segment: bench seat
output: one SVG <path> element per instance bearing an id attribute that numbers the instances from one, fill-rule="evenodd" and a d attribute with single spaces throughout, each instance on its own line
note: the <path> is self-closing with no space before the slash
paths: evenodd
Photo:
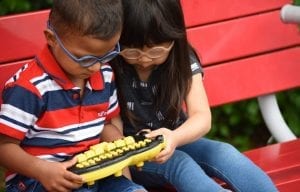
<path id="1" fill-rule="evenodd" d="M 244 154 L 252 160 L 268 174 L 276 185 L 280 192 L 296 192 L 300 187 L 300 139 L 289 141 L 287 142 L 279 143 L 251 150 L 244 152 Z M 150 192 L 176 192 L 176 190 L 169 185 L 162 189 L 150 189 Z M 220 182 L 220 184 L 225 185 L 224 183 Z"/>
<path id="2" fill-rule="evenodd" d="M 279 143 L 257 149 L 251 150 L 243 153 L 251 159 L 268 174 L 281 192 L 290 192 L 297 191 L 300 187 L 300 139 L 289 141 L 287 142 Z"/>

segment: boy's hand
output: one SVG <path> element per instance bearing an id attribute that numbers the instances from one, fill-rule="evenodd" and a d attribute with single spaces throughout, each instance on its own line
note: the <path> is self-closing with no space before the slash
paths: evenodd
<path id="1" fill-rule="evenodd" d="M 76 158 L 72 158 L 74 159 L 64 162 L 61 163 L 57 162 L 50 162 L 44 161 L 39 164 L 39 169 L 37 169 L 42 171 L 38 173 L 37 180 L 39 180 L 47 191 L 56 192 L 69 192 L 82 186 L 83 182 L 83 180 L 80 176 L 69 171 L 67 169 L 75 164 L 76 164 Z"/>
<path id="2" fill-rule="evenodd" d="M 177 144 L 172 135 L 173 133 L 173 131 L 169 129 L 165 128 L 161 128 L 156 130 L 155 130 L 145 134 L 145 136 L 151 138 L 161 135 L 163 135 L 163 137 L 166 141 L 166 147 L 152 160 L 158 163 L 163 163 L 169 159 L 173 154 L 177 146 Z"/>

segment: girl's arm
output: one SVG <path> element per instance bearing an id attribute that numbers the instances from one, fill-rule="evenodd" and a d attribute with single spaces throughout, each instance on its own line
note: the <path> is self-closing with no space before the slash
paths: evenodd
<path id="1" fill-rule="evenodd" d="M 207 134 L 211 127 L 211 113 L 208 101 L 204 87 L 201 73 L 193 75 L 191 87 L 186 99 L 186 103 L 188 118 L 182 125 L 173 131 L 169 129 L 165 128 L 161 128 L 151 132 L 145 136 L 150 137 L 154 137 L 158 135 L 163 135 L 167 142 L 166 148 L 156 157 L 155 161 L 159 162 L 163 162 L 167 160 L 173 153 L 176 148 L 177 147 L 185 144 L 190 143 L 202 137 Z"/>
<path id="2" fill-rule="evenodd" d="M 190 143 L 202 137 L 210 131 L 211 125 L 211 112 L 204 86 L 203 85 L 202 74 L 193 75 L 193 77 L 190 91 L 187 96 L 186 101 L 188 120 L 175 130 L 173 136 L 177 142 L 177 147 L 185 144 Z"/>

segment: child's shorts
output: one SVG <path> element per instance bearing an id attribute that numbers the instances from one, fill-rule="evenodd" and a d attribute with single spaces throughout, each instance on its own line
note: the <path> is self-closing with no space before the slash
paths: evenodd
<path id="1" fill-rule="evenodd" d="M 95 184 L 91 186 L 84 185 L 80 188 L 76 190 L 73 191 L 75 192 L 134 192 L 138 190 L 142 190 L 146 191 L 143 186 L 134 183 L 123 176 L 119 177 L 117 177 L 112 176 L 100 180 L 95 182 Z M 37 181 L 33 179 L 18 175 L 6 184 L 6 192 L 46 192 L 46 191 L 41 184 Z"/>

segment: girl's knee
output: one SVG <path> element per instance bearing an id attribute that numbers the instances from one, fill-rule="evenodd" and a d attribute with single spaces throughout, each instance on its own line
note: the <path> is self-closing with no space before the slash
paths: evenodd
<path id="1" fill-rule="evenodd" d="M 218 146 L 217 150 L 219 153 L 230 154 L 240 153 L 234 146 L 228 143 L 226 143 L 220 142 Z"/>
<path id="2" fill-rule="evenodd" d="M 186 162 L 193 161 L 193 159 L 186 153 L 182 151 L 176 150 L 172 156 L 169 160 L 171 161 L 180 162 Z"/>

